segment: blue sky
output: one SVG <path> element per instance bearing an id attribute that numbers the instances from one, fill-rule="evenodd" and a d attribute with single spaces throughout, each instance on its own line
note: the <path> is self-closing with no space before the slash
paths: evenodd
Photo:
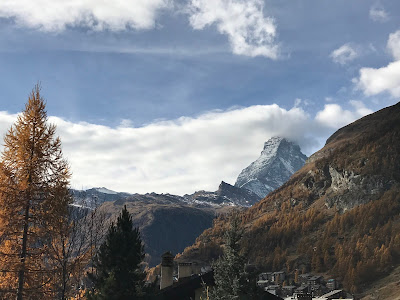
<path id="1" fill-rule="evenodd" d="M 200 189 L 215 190 L 222 179 L 232 184 L 241 170 L 257 157 L 265 140 L 274 135 L 282 135 L 296 140 L 307 155 L 320 148 L 328 136 L 342 126 L 364 115 L 398 102 L 400 95 L 400 3 L 396 1 L 341 0 L 335 1 L 263 0 L 147 0 L 104 1 L 84 0 L 42 0 L 33 4 L 27 0 L 2 0 L 0 4 L 0 102 L 2 133 L 23 107 L 29 92 L 37 81 L 41 82 L 43 95 L 47 102 L 48 113 L 58 125 L 64 148 L 74 174 L 72 182 L 74 187 L 106 186 L 120 191 L 188 193 Z"/>

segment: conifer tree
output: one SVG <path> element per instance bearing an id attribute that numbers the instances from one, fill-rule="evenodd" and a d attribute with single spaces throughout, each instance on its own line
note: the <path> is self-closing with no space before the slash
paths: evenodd
<path id="1" fill-rule="evenodd" d="M 117 220 L 116 224 L 112 223 L 108 230 L 104 241 L 95 257 L 94 261 L 95 273 L 89 273 L 89 277 L 92 281 L 94 285 L 93 289 L 88 294 L 88 299 L 99 300 L 120 300 L 141 299 L 145 297 L 144 288 L 144 284 L 145 274 L 141 267 L 145 254 L 143 245 L 138 228 L 133 227 L 132 218 L 125 205 Z"/>
<path id="2" fill-rule="evenodd" d="M 243 235 L 243 230 L 240 225 L 240 220 L 237 214 L 233 214 L 230 221 L 229 228 L 226 232 L 224 237 L 225 241 L 225 246 L 223 250 L 223 255 L 213 264 L 215 284 L 215 288 L 211 291 L 211 295 L 210 299 L 215 300 L 230 300 L 239 299 L 239 293 L 244 290 L 244 283 L 245 275 L 244 271 L 245 265 L 245 257 L 242 255 L 240 242 Z"/>
<path id="3" fill-rule="evenodd" d="M 14 299 L 21 300 L 29 295 L 29 299 L 46 299 L 46 292 L 54 276 L 53 272 L 47 264 L 46 247 L 50 238 L 49 234 L 61 216 L 67 213 L 67 207 L 72 198 L 68 197 L 59 197 L 60 193 L 67 196 L 70 174 L 68 164 L 63 158 L 60 139 L 55 137 L 56 126 L 47 124 L 47 114 L 45 108 L 45 103 L 40 94 L 40 86 L 36 85 L 31 94 L 22 114 L 18 116 L 16 123 L 9 130 L 4 139 L 4 149 L 2 153 L 0 167 L 0 267 L 4 278 L 0 278 L 0 290 L 4 291 L 1 299 Z"/>

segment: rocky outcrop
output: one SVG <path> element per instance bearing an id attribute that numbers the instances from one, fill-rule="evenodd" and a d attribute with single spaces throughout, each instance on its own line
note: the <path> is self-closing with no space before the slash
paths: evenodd
<path id="1" fill-rule="evenodd" d="M 359 205 L 367 203 L 370 201 L 378 199 L 386 191 L 390 189 L 394 182 L 378 175 L 366 175 L 355 174 L 354 172 L 345 170 L 339 171 L 329 165 L 329 171 L 331 184 L 326 193 L 325 203 L 328 208 L 336 207 L 338 210 L 344 211 L 351 209 Z"/>

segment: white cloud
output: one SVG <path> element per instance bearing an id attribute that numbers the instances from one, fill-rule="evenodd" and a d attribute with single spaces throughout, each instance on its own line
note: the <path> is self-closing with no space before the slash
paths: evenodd
<path id="1" fill-rule="evenodd" d="M 353 121 L 354 121 L 357 119 L 367 115 L 373 113 L 373 111 L 365 106 L 365 105 L 362 101 L 354 100 L 350 100 L 349 103 L 353 106 L 354 112 L 354 117 L 355 117 Z"/>
<path id="2" fill-rule="evenodd" d="M 376 69 L 374 68 L 363 68 L 359 70 L 360 75 L 357 81 L 357 87 L 363 91 L 365 95 L 369 96 L 376 95 L 383 92 L 388 92 L 394 97 L 400 97 L 400 60 L 395 62 L 390 63 L 388 66 Z"/>
<path id="3" fill-rule="evenodd" d="M 176 1 L 172 0 L 41 0 L 33 1 L 29 0 L 0 0 L 0 18 L 9 18 L 13 20 L 20 26 L 51 32 L 60 32 L 69 27 L 86 27 L 92 30 L 98 31 L 102 30 L 121 31 L 132 28 L 137 29 L 150 29 L 155 27 L 157 18 L 162 11 L 173 7 Z M 273 59 L 277 59 L 279 54 L 279 46 L 275 43 L 276 33 L 276 26 L 273 18 L 264 16 L 264 0 L 190 0 L 185 10 L 189 15 L 191 26 L 195 29 L 200 30 L 210 25 L 215 24 L 219 32 L 228 36 L 233 53 L 252 57 L 263 56 Z M 131 51 L 154 51 L 151 49 L 134 49 Z M 156 49 L 155 51 L 168 51 L 168 49 Z"/>
<path id="4" fill-rule="evenodd" d="M 316 122 L 324 126 L 336 129 L 340 128 L 358 119 L 359 118 L 369 114 L 373 112 L 373 111 L 365 107 L 365 105 L 360 101 L 351 100 L 349 102 L 353 108 L 353 110 L 347 110 L 343 109 L 340 105 L 336 104 L 326 104 L 323 110 L 318 112 L 315 118 Z"/>
<path id="5" fill-rule="evenodd" d="M 380 93 L 387 92 L 394 97 L 400 97 L 400 30 L 389 36 L 387 47 L 388 50 L 392 55 L 395 61 L 388 64 L 387 66 L 379 68 L 361 68 L 359 71 L 359 78 L 354 79 L 357 88 L 363 91 L 365 95 L 370 96 L 376 95 Z"/>
<path id="6" fill-rule="evenodd" d="M 358 57 L 358 54 L 354 48 L 349 45 L 351 44 L 345 44 L 340 47 L 339 48 L 334 50 L 330 55 L 330 56 L 335 63 L 340 63 L 338 64 L 344 65 Z"/>
<path id="7" fill-rule="evenodd" d="M 304 153 L 310 155 L 322 146 L 329 134 L 340 127 L 370 112 L 361 102 L 352 101 L 353 111 L 342 109 L 338 104 L 329 104 L 313 119 L 303 109 L 294 107 L 288 111 L 276 105 L 260 105 L 221 111 L 208 112 L 197 117 L 182 117 L 176 120 L 160 121 L 137 128 L 130 127 L 129 121 L 125 120 L 117 128 L 87 123 L 74 123 L 55 117 L 49 117 L 50 122 L 57 124 L 57 133 L 61 138 L 65 157 L 69 160 L 73 172 L 72 185 L 76 188 L 99 186 L 104 186 L 110 189 L 135 193 L 158 192 L 179 194 L 192 193 L 196 190 L 216 190 L 221 179 L 233 184 L 241 170 L 257 158 L 266 140 L 273 136 L 283 136 L 298 142 Z M 0 132 L 4 133 L 16 119 L 16 115 L 0 112 Z"/>
<path id="8" fill-rule="evenodd" d="M 269 17 L 265 17 L 263 12 L 264 6 L 264 2 L 260 0 L 191 0 L 188 9 L 190 16 L 190 24 L 194 29 L 201 30 L 208 26 L 215 24 L 219 32 L 228 36 L 232 49 L 233 53 L 252 57 L 259 56 L 264 56 L 273 59 L 278 59 L 279 47 L 275 44 L 276 30 L 276 26 L 273 18 Z"/>
<path id="9" fill-rule="evenodd" d="M 399 30 L 394 33 L 390 34 L 389 37 L 387 44 L 387 48 L 388 50 L 392 55 L 395 60 L 400 60 L 400 30 Z"/>
<path id="10" fill-rule="evenodd" d="M 164 9 L 169 6 L 169 0 L 107 0 L 103 1 L 93 0 L 38 0 L 34 1 L 28 0 L 0 0 L 0 18 L 13 18 L 19 25 L 46 31 L 59 31 L 63 30 L 68 26 L 86 26 L 95 30 L 104 30 L 104 29 L 116 31 L 124 30 L 129 27 L 137 29 L 148 29 L 155 26 L 155 20 L 159 10 Z"/>
<path id="11" fill-rule="evenodd" d="M 385 8 L 373 6 L 370 10 L 369 13 L 370 18 L 374 21 L 377 22 L 385 22 L 389 20 L 389 16 L 385 10 L 383 9 Z"/>

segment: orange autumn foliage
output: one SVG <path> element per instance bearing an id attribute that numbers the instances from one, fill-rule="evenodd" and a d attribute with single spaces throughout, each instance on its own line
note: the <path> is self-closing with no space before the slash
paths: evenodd
<path id="1" fill-rule="evenodd" d="M 24 111 L 18 117 L 16 122 L 9 130 L 4 139 L 4 149 L 2 153 L 0 165 L 0 291 L 1 299 L 52 299 L 51 288 L 55 272 L 50 263 L 52 259 L 47 249 L 53 237 L 52 228 L 68 213 L 67 209 L 71 199 L 68 192 L 70 174 L 67 162 L 63 159 L 60 139 L 55 137 L 55 126 L 47 124 L 47 114 L 45 110 L 45 103 L 40 94 L 40 87 L 37 85 L 30 95 Z"/>

